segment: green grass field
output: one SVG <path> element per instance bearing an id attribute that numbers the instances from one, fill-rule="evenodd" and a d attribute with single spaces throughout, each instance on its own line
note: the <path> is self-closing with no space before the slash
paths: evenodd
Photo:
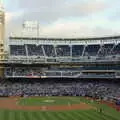
<path id="1" fill-rule="evenodd" d="M 25 105 L 30 106 L 28 105 L 36 106 L 40 105 L 38 106 L 44 105 L 42 106 L 46 105 L 44 106 L 57 105 L 67 105 L 68 103 L 73 104 L 80 104 L 82 102 L 82 98 L 78 97 L 38 97 L 34 98 L 22 98 L 19 103 L 21 105 Z"/>
<path id="2" fill-rule="evenodd" d="M 91 101 L 81 97 L 42 97 L 38 98 L 22 98 L 19 103 L 19 104 L 24 105 L 64 105 L 68 103 L 69 101 L 72 104 L 77 104 L 81 102 L 82 102 L 93 105 L 94 106 L 98 108 L 102 108 L 104 112 L 103 113 L 99 113 L 98 111 L 93 109 L 89 110 L 76 110 L 64 111 L 66 110 L 60 111 L 28 111 L 12 110 L 14 111 L 6 110 L 0 110 L 0 120 L 120 120 L 120 112 L 117 112 L 115 109 L 111 108 L 106 105 L 102 104 L 98 104 L 97 102 L 91 102 Z M 43 102 L 46 100 L 54 100 L 54 102 L 52 102 L 52 104 L 48 102 Z"/>

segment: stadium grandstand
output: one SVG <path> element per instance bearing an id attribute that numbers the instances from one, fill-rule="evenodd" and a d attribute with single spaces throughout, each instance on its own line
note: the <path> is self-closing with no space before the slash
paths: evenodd
<path id="1" fill-rule="evenodd" d="M 8 78 L 119 78 L 120 76 L 120 64 L 119 66 L 120 58 L 120 38 L 119 36 L 115 36 L 113 37 L 89 38 L 73 39 L 44 38 L 14 37 L 10 37 L 9 40 L 9 49 L 8 58 L 5 62 L 6 66 L 5 71 L 5 77 Z"/>
<path id="2" fill-rule="evenodd" d="M 51 5 L 46 7 L 49 2 L 38 3 L 38 7 L 41 11 L 36 17 L 36 12 L 32 12 L 32 5 L 35 1 L 31 4 L 29 0 L 28 3 L 21 2 L 21 5 L 24 5 L 26 9 L 22 9 L 18 10 L 15 4 L 11 3 L 10 6 L 7 10 L 7 14 L 2 10 L 0 8 L 0 120 L 120 120 L 120 52 L 120 36 L 109 36 L 89 38 L 63 38 L 63 36 L 60 38 L 42 38 L 40 34 L 40 29 L 41 24 L 37 21 L 24 21 L 23 27 L 21 32 L 16 28 L 20 21 L 23 16 L 27 18 L 27 14 L 29 13 L 31 20 L 34 16 L 32 15 L 35 13 L 35 20 L 37 16 L 41 22 L 44 17 L 39 15 L 47 13 L 51 15 L 58 12 L 54 11 L 54 2 L 57 7 L 56 1 L 52 1 Z M 9 21 L 7 20 L 9 24 L 11 23 L 11 25 L 6 27 L 7 29 L 13 27 L 22 36 L 11 35 L 6 42 L 5 39 L 5 22 L 5 15 L 9 15 L 6 18 L 11 20 Z M 87 3 L 87 7 L 85 7 L 86 10 L 81 9 L 76 13 L 81 13 L 87 10 L 89 6 L 90 12 L 94 12 L 94 8 L 97 4 L 83 2 L 82 9 L 86 3 Z M 72 12 L 71 9 L 75 9 L 75 5 L 73 1 L 72 4 L 67 4 L 64 0 L 64 4 L 60 3 L 63 6 L 70 12 Z M 11 5 L 15 5 L 15 10 L 11 9 Z M 30 5 L 30 12 L 29 8 L 26 15 L 27 6 Z M 47 24 L 49 16 L 47 14 L 46 20 Z M 63 25 L 60 25 L 61 30 L 64 29 Z M 71 24 L 71 32 L 74 24 L 68 23 Z M 7 33 L 6 35 L 13 30 L 11 28 Z M 15 11 L 15 16 L 10 14 Z M 16 25 L 12 23 L 16 21 L 18 21 Z M 52 11 L 48 12 L 49 6 Z M 44 7 L 46 12 L 44 13 L 43 11 Z M 87 29 L 86 28 L 83 24 L 83 28 Z M 68 5 L 71 7 L 69 10 Z M 16 13 L 20 14 L 19 17 Z M 77 3 L 77 9 L 79 3 Z M 63 10 L 60 14 L 65 10 Z M 65 20 L 65 24 L 67 23 Z"/>

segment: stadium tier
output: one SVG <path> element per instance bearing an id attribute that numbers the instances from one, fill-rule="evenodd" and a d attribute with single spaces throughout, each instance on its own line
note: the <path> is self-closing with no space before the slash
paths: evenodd
<path id="1" fill-rule="evenodd" d="M 119 81 L 117 85 L 116 82 L 108 81 L 110 82 L 103 80 L 105 81 L 98 81 L 92 80 L 94 81 L 80 80 L 44 80 L 40 81 L 30 80 L 32 81 L 27 80 L 23 79 L 25 80 L 18 79 L 20 80 L 6 80 L 5 82 L 1 82 L 0 85 L 0 96 L 22 96 L 20 95 L 29 96 L 87 96 L 95 98 L 101 98 L 107 100 L 119 98 L 120 88 L 120 83 Z"/>
<path id="2" fill-rule="evenodd" d="M 11 56 L 24 57 L 24 56 L 29 57 L 46 57 L 44 58 L 51 57 L 73 57 L 71 58 L 78 57 L 85 57 L 83 56 L 90 57 L 97 57 L 102 56 L 100 57 L 114 55 L 119 55 L 120 53 L 120 43 L 114 44 L 116 43 L 111 44 L 109 43 L 107 44 L 98 44 L 88 45 L 90 44 L 86 45 L 45 45 L 39 44 L 41 45 L 33 44 L 17 45 L 10 45 L 10 54 Z"/>
<path id="3" fill-rule="evenodd" d="M 51 77 L 55 78 L 59 78 L 63 77 L 68 78 L 119 78 L 120 72 L 120 36 L 114 37 L 93 38 L 73 39 L 64 39 L 46 38 L 48 39 L 42 38 L 37 38 L 15 37 L 10 37 L 9 42 L 9 53 L 7 61 L 6 59 L 7 66 L 5 69 L 5 77 L 10 78 L 42 78 L 47 78 Z"/>

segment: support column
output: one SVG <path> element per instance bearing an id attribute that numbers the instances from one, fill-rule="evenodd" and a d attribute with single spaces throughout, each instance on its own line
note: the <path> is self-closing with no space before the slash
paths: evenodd
<path id="1" fill-rule="evenodd" d="M 41 46 L 45 60 L 45 62 L 47 62 L 46 57 L 46 55 L 43 45 Z"/>

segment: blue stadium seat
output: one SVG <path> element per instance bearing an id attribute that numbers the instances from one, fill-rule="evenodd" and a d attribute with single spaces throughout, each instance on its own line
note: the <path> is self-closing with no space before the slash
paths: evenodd
<path id="1" fill-rule="evenodd" d="M 59 45 L 57 46 L 56 47 L 56 52 L 58 57 L 60 56 L 64 56 L 62 57 L 66 56 L 70 56 L 70 46 L 66 45 Z"/>
<path id="2" fill-rule="evenodd" d="M 85 55 L 92 56 L 96 56 L 98 52 L 99 48 L 100 50 L 100 45 L 89 45 L 85 48 L 84 57 Z"/>
<path id="3" fill-rule="evenodd" d="M 112 47 L 113 49 L 114 44 L 104 44 L 102 47 L 102 48 L 99 53 L 99 55 L 104 56 L 111 55 Z"/>
<path id="4" fill-rule="evenodd" d="M 55 50 L 53 45 L 43 45 L 45 52 L 46 56 L 50 57 L 50 56 L 54 57 L 55 55 Z"/>
<path id="5" fill-rule="evenodd" d="M 41 45 L 37 45 L 39 46 L 35 45 L 27 44 L 28 56 L 44 56 L 43 52 L 42 47 Z"/>
<path id="6" fill-rule="evenodd" d="M 26 56 L 26 52 L 25 47 L 24 45 L 10 45 L 10 55 L 15 56 Z"/>
<path id="7" fill-rule="evenodd" d="M 82 56 L 83 51 L 84 47 L 84 45 L 73 45 L 72 48 L 72 56 L 74 57 L 78 57 Z"/>
<path id="8" fill-rule="evenodd" d="M 120 43 L 118 44 L 113 48 L 112 53 L 114 55 L 120 55 Z"/>

